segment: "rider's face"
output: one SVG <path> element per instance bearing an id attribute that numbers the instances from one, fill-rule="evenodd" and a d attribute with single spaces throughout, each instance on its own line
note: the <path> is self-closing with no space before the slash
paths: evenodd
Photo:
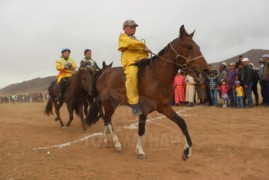
<path id="1" fill-rule="evenodd" d="M 64 53 L 62 54 L 65 59 L 68 59 L 70 55 L 70 52 L 68 51 L 64 51 L 66 52 L 62 52 Z"/>
<path id="2" fill-rule="evenodd" d="M 85 55 L 86 60 L 87 59 L 91 59 L 91 51 L 87 51 Z"/>
<path id="3" fill-rule="evenodd" d="M 129 36 L 134 36 L 134 35 L 136 32 L 136 26 L 126 26 L 124 29 L 125 33 Z"/>

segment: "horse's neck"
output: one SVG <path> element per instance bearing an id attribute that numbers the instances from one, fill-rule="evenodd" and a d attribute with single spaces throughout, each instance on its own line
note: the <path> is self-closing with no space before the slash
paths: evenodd
<path id="1" fill-rule="evenodd" d="M 67 91 L 67 95 L 70 96 L 75 96 L 77 93 L 80 87 L 79 84 L 79 79 L 78 74 L 74 74 L 70 79 L 70 80 L 66 89 Z"/>
<path id="2" fill-rule="evenodd" d="M 173 86 L 170 84 L 173 84 L 175 76 L 176 76 L 178 69 L 174 63 L 173 61 L 175 57 L 174 56 L 168 57 L 165 56 L 166 52 L 165 54 L 161 56 L 162 58 L 158 57 L 158 59 L 154 62 L 154 67 L 160 81 L 164 86 Z M 164 60 L 165 58 L 167 60 Z M 163 57 L 164 59 L 162 59 Z M 169 61 L 171 62 L 168 62 Z"/>

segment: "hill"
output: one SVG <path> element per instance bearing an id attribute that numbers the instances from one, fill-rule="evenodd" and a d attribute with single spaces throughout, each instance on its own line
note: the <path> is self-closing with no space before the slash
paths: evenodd
<path id="1" fill-rule="evenodd" d="M 0 94 L 3 95 L 8 95 L 13 93 L 18 94 L 30 93 L 35 92 L 42 92 L 46 91 L 49 85 L 52 81 L 56 79 L 56 76 L 48 76 L 50 77 L 41 78 L 37 78 L 19 83 L 9 85 L 6 87 L 2 89 L 0 89 Z"/>
<path id="2" fill-rule="evenodd" d="M 236 55 L 236 56 L 230 58 L 223 61 L 218 62 L 214 63 L 210 63 L 214 66 L 212 67 L 216 67 L 222 62 L 226 62 L 228 64 L 232 62 L 237 62 L 238 60 L 239 55 L 244 55 L 242 56 L 247 57 L 249 58 L 251 63 L 252 63 L 257 67 L 259 67 L 258 59 L 264 54 L 269 54 L 269 50 L 255 49 L 251 49 L 253 50 L 250 50 L 244 53 Z"/>

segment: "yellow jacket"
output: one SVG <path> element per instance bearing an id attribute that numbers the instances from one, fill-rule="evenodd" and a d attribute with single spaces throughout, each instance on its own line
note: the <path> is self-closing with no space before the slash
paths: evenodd
<path id="1" fill-rule="evenodd" d="M 67 60 L 63 59 L 65 58 L 60 58 L 60 59 L 56 61 L 56 68 L 59 72 L 60 71 L 58 75 L 57 83 L 59 83 L 60 82 L 62 78 L 67 77 L 71 77 L 74 72 L 74 71 L 77 67 L 76 63 L 75 62 L 72 58 L 70 58 Z M 73 66 L 69 69 L 65 69 L 65 65 L 68 63 L 69 63 Z"/>
<path id="2" fill-rule="evenodd" d="M 132 64 L 140 60 L 148 57 L 148 55 L 145 51 L 144 53 L 145 46 L 146 47 L 144 43 L 138 40 L 134 39 L 130 37 L 126 34 L 124 33 L 119 36 L 118 49 L 118 50 L 122 52 L 121 62 L 124 67 L 128 65 Z"/>

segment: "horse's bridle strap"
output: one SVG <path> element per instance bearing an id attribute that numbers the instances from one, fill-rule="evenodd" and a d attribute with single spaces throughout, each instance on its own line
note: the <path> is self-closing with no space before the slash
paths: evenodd
<path id="1" fill-rule="evenodd" d="M 169 45 L 173 51 L 174 51 L 176 55 L 175 60 L 180 59 L 178 58 L 183 58 L 186 62 L 187 63 L 183 64 L 176 63 L 165 58 L 160 56 L 157 54 L 151 52 L 151 54 L 157 56 L 161 59 L 170 63 L 174 64 L 182 70 L 184 71 L 186 70 L 193 71 L 192 69 L 188 68 L 188 66 L 191 62 L 201 58 L 204 56 L 202 55 L 191 59 L 189 58 L 191 57 L 187 58 L 186 57 L 179 54 L 174 48 L 171 43 L 170 41 Z"/>

